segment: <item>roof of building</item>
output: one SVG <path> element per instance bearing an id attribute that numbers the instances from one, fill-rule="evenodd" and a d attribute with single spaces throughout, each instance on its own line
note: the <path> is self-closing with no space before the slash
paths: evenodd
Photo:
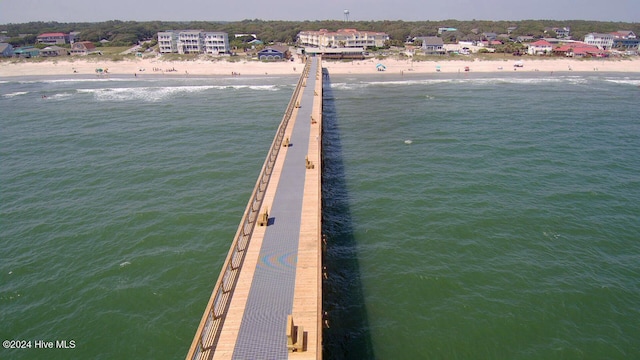
<path id="1" fill-rule="evenodd" d="M 541 39 L 542 40 L 539 40 L 529 44 L 530 46 L 543 47 L 551 47 L 552 45 L 551 43 L 545 40 Z"/>
<path id="2" fill-rule="evenodd" d="M 423 46 L 433 46 L 444 45 L 442 38 L 437 37 L 433 36 L 429 36 L 427 37 L 422 37 L 418 39 L 421 39 L 423 42 Z"/>
<path id="3" fill-rule="evenodd" d="M 43 50 L 48 50 L 53 51 L 66 50 L 65 48 L 57 46 L 48 46 L 42 49 Z"/>
<path id="4" fill-rule="evenodd" d="M 287 46 L 275 45 L 267 47 L 266 48 L 258 52 L 258 53 L 267 52 L 274 52 L 274 51 L 282 53 L 285 53 L 290 50 L 289 49 Z"/>
<path id="5" fill-rule="evenodd" d="M 67 36 L 65 34 L 60 32 L 55 32 L 57 33 L 44 33 L 37 36 L 39 37 L 63 37 Z"/>
<path id="6" fill-rule="evenodd" d="M 621 38 L 634 37 L 636 36 L 634 32 L 633 34 L 633 31 L 623 30 L 618 30 L 620 31 L 610 33 L 613 35 L 617 38 Z"/>
<path id="7" fill-rule="evenodd" d="M 556 52 L 568 52 L 570 51 L 576 54 L 596 53 L 600 53 L 604 52 L 597 47 L 592 45 L 576 42 L 575 43 L 567 44 L 557 47 L 553 50 Z"/>
<path id="8" fill-rule="evenodd" d="M 39 52 L 40 50 L 32 46 L 27 46 L 23 47 L 20 47 L 14 50 L 14 52 L 20 54 L 20 53 L 29 52 Z"/>
<path id="9" fill-rule="evenodd" d="M 613 36 L 615 35 L 604 33 L 590 33 L 585 36 L 590 36 L 604 38 L 602 37 L 608 38 Z"/>
<path id="10" fill-rule="evenodd" d="M 321 29 L 317 31 L 301 31 L 301 33 L 311 33 L 311 34 L 315 33 L 319 35 L 331 36 L 340 35 L 354 35 L 358 34 L 377 35 L 388 35 L 384 32 L 368 31 L 358 30 L 354 28 L 347 28 L 345 29 L 339 29 L 336 31 L 330 31 L 326 29 Z"/>
<path id="11" fill-rule="evenodd" d="M 96 47 L 92 42 L 88 41 L 80 41 L 82 42 L 77 42 L 74 44 L 79 44 L 83 45 L 86 49 L 91 50 L 96 48 Z"/>
<path id="12" fill-rule="evenodd" d="M 313 53 L 316 54 L 322 53 L 327 54 L 363 54 L 363 48 L 325 48 L 309 47 L 305 47 L 305 52 L 309 54 Z"/>

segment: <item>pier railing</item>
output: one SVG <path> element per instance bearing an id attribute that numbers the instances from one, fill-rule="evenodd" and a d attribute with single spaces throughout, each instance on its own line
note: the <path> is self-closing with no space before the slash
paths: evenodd
<path id="1" fill-rule="evenodd" d="M 198 360 L 203 352 L 215 349 L 225 317 L 227 313 L 233 291 L 237 283 L 238 276 L 245 256 L 247 247 L 254 229 L 275 162 L 279 153 L 287 126 L 298 100 L 301 89 L 305 85 L 311 66 L 311 60 L 307 60 L 305 66 L 279 126 L 243 216 L 223 266 L 188 353 L 186 360 Z"/>

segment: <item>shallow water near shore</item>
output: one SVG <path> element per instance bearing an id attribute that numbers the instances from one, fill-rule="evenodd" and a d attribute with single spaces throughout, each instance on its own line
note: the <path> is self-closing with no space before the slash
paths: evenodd
<path id="1" fill-rule="evenodd" d="M 328 236 L 325 310 L 329 311 L 330 327 L 325 334 L 325 359 L 609 358 L 622 359 L 640 357 L 637 339 L 640 317 L 640 156 L 640 77 L 636 74 L 576 73 L 559 74 L 467 74 L 331 76 L 331 88 L 325 94 L 325 230 Z M 278 125 L 298 79 L 294 76 L 143 78 L 38 78 L 0 79 L 0 187 L 0 311 L 2 340 L 75 340 L 75 349 L 0 349 L 2 359 L 137 358 L 176 359 L 186 353 Z"/>

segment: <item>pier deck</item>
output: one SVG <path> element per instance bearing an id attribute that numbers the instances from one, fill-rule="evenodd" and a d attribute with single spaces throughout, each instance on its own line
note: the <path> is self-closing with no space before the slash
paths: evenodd
<path id="1" fill-rule="evenodd" d="M 320 59 L 314 58 L 307 62 L 282 123 L 246 211 L 239 229 L 186 359 L 322 359 L 321 226 L 321 143 L 322 79 Z M 259 226 L 265 215 L 268 219 L 266 226 Z"/>

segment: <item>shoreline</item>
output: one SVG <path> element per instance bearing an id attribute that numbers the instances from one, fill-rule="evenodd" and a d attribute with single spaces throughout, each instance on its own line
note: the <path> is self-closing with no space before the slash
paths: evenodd
<path id="1" fill-rule="evenodd" d="M 162 75 L 169 77 L 173 76 L 208 75 L 240 76 L 245 75 L 301 75 L 304 65 L 300 60 L 276 62 L 242 61 L 235 62 L 223 60 L 211 61 L 200 60 L 186 61 L 165 61 L 157 59 L 143 59 L 112 61 L 100 61 L 75 58 L 71 59 L 36 62 L 16 62 L 4 61 L 0 62 L 0 77 L 48 76 L 107 75 L 151 76 Z M 467 66 L 470 73 L 529 72 L 611 72 L 640 73 L 640 57 L 620 59 L 577 59 L 555 58 L 548 59 L 519 58 L 495 60 L 465 59 L 444 59 L 440 61 L 427 60 L 423 61 L 388 59 L 381 60 L 371 59 L 348 61 L 323 60 L 323 66 L 332 74 L 399 74 L 458 73 L 465 72 Z M 384 64 L 386 71 L 377 71 L 377 64 Z M 523 67 L 514 67 L 516 61 L 522 62 Z"/>

